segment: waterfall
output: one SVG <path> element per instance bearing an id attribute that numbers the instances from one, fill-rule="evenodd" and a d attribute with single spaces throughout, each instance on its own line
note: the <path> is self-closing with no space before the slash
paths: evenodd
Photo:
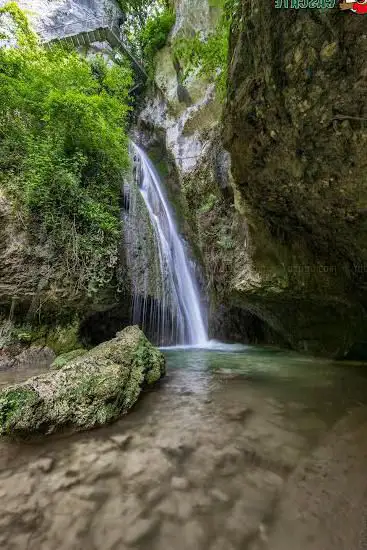
<path id="1" fill-rule="evenodd" d="M 164 192 L 161 180 L 152 163 L 144 151 L 131 141 L 131 153 L 134 163 L 133 180 L 125 186 L 125 242 L 127 250 L 127 261 L 131 277 L 133 301 L 133 322 L 140 325 L 160 345 L 182 345 L 201 346 L 207 343 L 208 338 L 196 280 L 185 250 L 184 244 L 178 233 L 176 225 Z"/>

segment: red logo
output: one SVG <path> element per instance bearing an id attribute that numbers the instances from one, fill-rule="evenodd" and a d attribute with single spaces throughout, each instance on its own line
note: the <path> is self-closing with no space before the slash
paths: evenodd
<path id="1" fill-rule="evenodd" d="M 350 10 L 355 13 L 360 14 L 367 14 L 367 0 L 343 0 L 339 5 L 340 9 L 343 10 Z"/>

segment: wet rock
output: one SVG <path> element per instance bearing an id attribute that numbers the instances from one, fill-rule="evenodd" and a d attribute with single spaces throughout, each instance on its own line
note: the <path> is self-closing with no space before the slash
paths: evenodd
<path id="1" fill-rule="evenodd" d="M 162 450 L 167 457 L 171 459 L 177 459 L 182 461 L 190 456 L 195 449 L 196 448 L 192 445 L 179 442 L 175 442 L 163 441 L 160 446 Z"/>
<path id="2" fill-rule="evenodd" d="M 245 420 L 252 414 L 252 410 L 250 408 L 246 407 L 233 407 L 233 408 L 227 411 L 225 411 L 225 415 L 228 420 L 233 421 L 240 421 L 240 422 Z"/>
<path id="3" fill-rule="evenodd" d="M 135 483 L 134 477 L 137 477 L 136 484 L 137 487 L 145 487 L 147 491 L 153 486 L 166 480 L 168 481 L 172 475 L 173 471 L 173 467 L 171 462 L 167 458 L 160 449 L 148 448 L 134 449 L 129 450 L 124 457 L 123 463 L 121 466 L 121 475 L 126 478 Z"/>
<path id="4" fill-rule="evenodd" d="M 81 476 L 77 475 L 71 475 L 67 472 L 63 472 L 61 473 L 52 474 L 49 479 L 49 486 L 51 491 L 54 492 L 60 491 L 64 491 L 73 487 L 77 485 L 81 482 Z"/>
<path id="5" fill-rule="evenodd" d="M 78 498 L 77 496 L 69 492 L 65 491 L 64 493 L 59 493 L 51 509 L 45 509 L 45 520 L 51 521 L 49 527 L 43 536 L 45 537 L 43 542 L 39 547 L 43 550 L 51 548 L 56 548 L 62 550 L 74 549 L 83 547 L 81 540 L 90 520 L 96 509 L 96 502 Z"/>
<path id="6" fill-rule="evenodd" d="M 120 486 L 118 488 L 119 494 L 111 495 L 99 512 L 93 519 L 90 531 L 94 541 L 95 547 L 108 550 L 118 548 L 124 548 L 124 544 L 134 544 L 134 541 L 142 540 L 147 534 L 152 532 L 158 521 L 157 518 L 148 518 L 148 524 L 143 516 L 145 510 L 143 501 L 138 498 L 133 494 L 121 494 Z"/>
<path id="7" fill-rule="evenodd" d="M 237 449 L 233 448 L 228 448 L 222 453 L 217 457 L 216 464 L 219 474 L 226 477 L 232 475 L 236 473 L 240 465 L 243 461 L 243 457 L 241 452 Z"/>
<path id="8" fill-rule="evenodd" d="M 184 528 L 183 535 L 183 548 L 190 548 L 190 550 L 200 550 L 205 547 L 206 535 L 202 525 L 198 520 L 191 520 L 186 523 Z"/>
<path id="9" fill-rule="evenodd" d="M 219 489 L 217 488 L 215 488 L 210 491 L 211 496 L 216 500 L 220 502 L 225 503 L 230 501 L 230 497 L 225 493 Z"/>
<path id="10" fill-rule="evenodd" d="M 212 546 L 210 546 L 210 550 L 235 550 L 233 545 L 229 542 L 229 540 L 223 537 L 220 537 L 214 542 Z"/>
<path id="11" fill-rule="evenodd" d="M 102 487 L 85 485 L 81 485 L 74 488 L 72 493 L 79 498 L 83 500 L 89 501 L 94 500 L 98 502 L 105 500 L 108 495 L 108 491 Z"/>
<path id="12" fill-rule="evenodd" d="M 172 496 L 168 496 L 170 497 L 164 499 L 159 505 L 156 510 L 159 514 L 165 516 L 175 518 L 177 515 L 177 511 L 176 502 Z"/>
<path id="13" fill-rule="evenodd" d="M 210 484 L 217 473 L 215 470 L 215 462 L 217 456 L 219 456 L 214 446 L 209 444 L 204 445 L 202 444 L 189 458 L 186 465 L 187 471 L 186 475 L 192 485 L 199 486 L 207 483 Z"/>
<path id="14" fill-rule="evenodd" d="M 189 482 L 186 478 L 180 477 L 173 477 L 171 481 L 171 485 L 172 489 L 176 490 L 183 491 L 187 490 L 189 487 Z"/>
<path id="15" fill-rule="evenodd" d="M 124 535 L 125 542 L 129 545 L 133 545 L 139 543 L 143 540 L 151 536 L 157 528 L 159 524 L 159 520 L 156 518 L 152 518 L 148 519 L 139 519 L 129 526 Z"/>
<path id="16" fill-rule="evenodd" d="M 38 460 L 32 464 L 31 464 L 30 468 L 31 472 L 32 470 L 34 471 L 38 470 L 42 472 L 43 473 L 49 473 L 52 469 L 54 465 L 54 459 L 49 457 L 45 457 Z"/>
<path id="17" fill-rule="evenodd" d="M 95 462 L 91 464 L 90 470 L 88 473 L 88 481 L 93 482 L 101 480 L 105 480 L 118 475 L 120 471 L 118 460 L 118 453 L 114 451 L 108 451 L 108 452 L 100 454 Z"/>
<path id="18" fill-rule="evenodd" d="M 4 351 L 0 349 L 0 371 L 4 371 L 9 369 L 12 368 L 15 363 L 15 358 L 11 356 Z"/>
<path id="19" fill-rule="evenodd" d="M 21 436 L 33 432 L 51 433 L 65 426 L 71 427 L 76 430 L 86 429 L 112 422 L 131 408 L 137 400 L 144 384 L 152 384 L 165 375 L 165 361 L 163 355 L 150 344 L 138 327 L 128 327 L 112 340 L 104 343 L 58 370 L 45 375 L 32 378 L 25 382 L 4 389 L 0 394 L 0 434 Z"/>
<path id="20" fill-rule="evenodd" d="M 111 440 L 115 443 L 122 449 L 126 449 L 129 445 L 133 439 L 133 435 L 129 434 L 122 434 L 120 435 L 115 435 L 111 437 Z"/>
<path id="21" fill-rule="evenodd" d="M 35 482 L 33 478 L 29 476 L 28 472 L 17 472 L 17 474 L 10 475 L 10 476 L 2 480 L 1 481 L 1 491 L 10 496 L 12 500 L 17 498 L 21 499 L 26 500 L 26 497 L 30 496 L 33 491 L 35 486 Z"/>
<path id="22" fill-rule="evenodd" d="M 127 475 L 129 479 L 133 478 L 143 473 L 146 467 L 145 455 L 144 451 L 140 451 L 135 453 L 129 453 L 126 458 L 123 471 L 123 476 Z"/>
<path id="23" fill-rule="evenodd" d="M 192 499 L 193 505 L 197 513 L 207 513 L 210 509 L 212 504 L 211 500 L 204 490 L 200 489 L 195 489 L 197 490 L 191 490 L 190 494 Z"/>
<path id="24" fill-rule="evenodd" d="M 367 318 L 364 306 L 367 288 L 364 283 L 366 260 L 366 227 L 360 224 L 360 198 L 366 196 L 365 155 L 362 147 L 350 150 L 349 143 L 365 143 L 365 103 L 363 99 L 363 116 L 355 106 L 360 103 L 365 85 L 367 46 L 364 17 L 355 17 L 347 23 L 348 31 L 344 40 L 345 18 L 335 20 L 333 9 L 323 12 L 323 25 L 315 24 L 315 10 L 310 10 L 293 19 L 286 10 L 273 10 L 271 3 L 267 3 L 259 10 L 257 0 L 239 1 L 230 41 L 228 96 L 224 114 L 224 143 L 231 156 L 237 210 L 243 222 L 252 219 L 240 238 L 232 230 L 231 235 L 237 241 L 233 277 L 226 293 L 235 297 L 237 307 L 252 310 L 275 331 L 275 341 L 281 342 L 282 337 L 292 347 L 302 352 L 340 357 L 356 343 L 365 341 Z M 276 38 L 282 45 L 282 54 L 271 50 L 273 36 L 270 29 L 276 29 Z M 342 63 L 347 63 L 355 69 L 345 74 Z M 330 105 L 340 105 L 337 115 Z M 332 26 L 334 33 L 324 32 Z M 321 90 L 329 90 L 324 97 Z M 348 264 L 355 268 L 344 269 Z"/>
<path id="25" fill-rule="evenodd" d="M 10 368 L 17 368 L 22 369 L 26 368 L 33 369 L 45 369 L 49 367 L 55 359 L 56 355 L 52 349 L 46 346 L 32 346 L 26 349 L 21 345 L 9 347 L 0 352 L 0 370 L 6 370 Z"/>
<path id="26" fill-rule="evenodd" d="M 56 356 L 55 352 L 50 348 L 46 346 L 44 347 L 31 346 L 31 347 L 25 350 L 19 355 L 16 358 L 15 364 L 14 366 L 18 368 L 26 367 L 31 368 L 47 368 L 51 365 L 54 360 Z"/>
<path id="27" fill-rule="evenodd" d="M 145 495 L 145 498 L 146 502 L 152 505 L 156 504 L 163 498 L 165 494 L 165 490 L 161 487 L 156 487 L 152 489 Z"/>
<path id="28" fill-rule="evenodd" d="M 61 368 L 71 361 L 78 358 L 79 357 L 81 357 L 87 353 L 87 349 L 79 348 L 81 349 L 76 349 L 66 353 L 60 355 L 52 362 L 51 367 L 52 368 L 57 370 Z"/>
<path id="29" fill-rule="evenodd" d="M 177 516 L 180 520 L 185 521 L 194 516 L 194 502 L 192 496 L 190 492 L 184 493 L 181 492 L 180 494 L 176 494 L 176 510 Z"/>

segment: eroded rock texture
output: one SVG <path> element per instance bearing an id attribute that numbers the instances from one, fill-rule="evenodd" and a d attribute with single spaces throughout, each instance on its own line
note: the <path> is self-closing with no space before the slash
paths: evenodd
<path id="1" fill-rule="evenodd" d="M 364 151 L 367 138 L 367 106 L 365 93 L 367 78 L 367 38 L 364 18 L 334 10 L 277 10 L 267 1 L 242 0 L 231 36 L 231 56 L 229 74 L 229 97 L 224 119 L 225 143 L 231 153 L 237 205 L 248 224 L 250 266 L 244 266 L 241 260 L 237 263 L 231 288 L 234 298 L 238 303 L 245 304 L 284 335 L 295 348 L 335 354 L 342 353 L 356 340 L 362 340 L 366 327 L 366 282 L 367 260 L 366 237 L 367 159 Z"/>

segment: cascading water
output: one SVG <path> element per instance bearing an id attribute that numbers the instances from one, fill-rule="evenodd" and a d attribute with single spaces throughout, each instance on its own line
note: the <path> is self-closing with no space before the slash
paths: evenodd
<path id="1" fill-rule="evenodd" d="M 202 346 L 208 343 L 208 339 L 196 281 L 188 260 L 183 243 L 179 235 L 164 192 L 160 178 L 145 152 L 135 144 L 131 142 L 131 152 L 134 162 L 134 181 L 125 187 L 125 237 L 127 252 L 127 262 L 131 272 L 133 301 L 133 322 L 142 326 L 161 345 L 181 345 Z M 147 212 L 150 221 L 148 230 L 144 225 L 144 216 Z M 147 211 L 142 214 L 143 207 Z"/>

